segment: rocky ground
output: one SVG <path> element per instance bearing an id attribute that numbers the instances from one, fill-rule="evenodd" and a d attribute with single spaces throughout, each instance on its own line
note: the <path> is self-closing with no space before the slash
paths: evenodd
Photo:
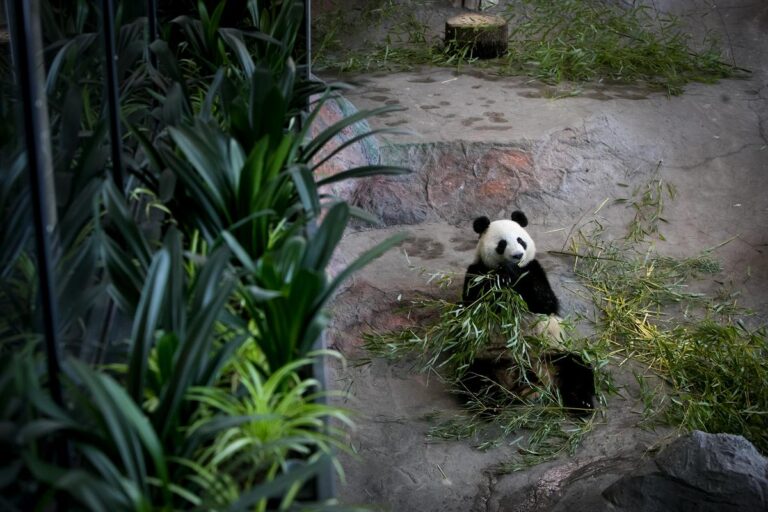
<path id="1" fill-rule="evenodd" d="M 359 230 L 347 234 L 335 264 L 341 265 L 394 232 L 409 231 L 408 240 L 354 276 L 335 300 L 328 344 L 349 356 L 349 366 L 329 368 L 331 386 L 351 393 L 345 404 L 355 412 L 358 428 L 351 441 L 355 453 L 342 456 L 347 482 L 338 488 L 342 502 L 371 504 L 397 512 L 600 510 L 607 506 L 601 492 L 640 464 L 648 450 L 668 442 L 674 434 L 669 429 L 643 430 L 637 426 L 642 408 L 630 366 L 612 369 L 620 393 L 609 396 L 594 429 L 574 455 L 508 475 L 496 475 L 488 470 L 514 453 L 513 445 L 480 452 L 468 442 L 428 442 L 426 436 L 429 412 L 461 411 L 456 401 L 436 377 L 413 373 L 407 361 L 394 364 L 368 357 L 361 347 L 361 333 L 373 329 L 386 329 L 407 323 L 407 303 L 420 293 L 457 300 L 465 267 L 471 262 L 476 238 L 470 225 L 476 215 L 505 219 L 515 208 L 527 212 L 542 262 L 568 315 L 588 311 L 591 306 L 578 296 L 570 260 L 550 251 L 562 250 L 580 227 L 596 218 L 619 237 L 633 212 L 612 202 L 655 177 L 675 187 L 675 197 L 666 201 L 657 251 L 674 256 L 689 256 L 729 241 L 714 252 L 724 269 L 701 286 L 711 292 L 724 286 L 740 294 L 740 303 L 756 311 L 752 324 L 768 322 L 768 64 L 768 4 L 744 0 L 718 2 L 669 0 L 656 5 L 687 16 L 694 30 L 717 30 L 731 58 L 754 72 L 749 78 L 686 86 L 684 95 L 672 97 L 636 86 L 588 86 L 580 96 L 552 100 L 546 86 L 521 78 L 500 78 L 478 72 L 428 68 L 406 73 L 375 73 L 354 77 L 362 86 L 347 97 L 350 110 L 397 104 L 404 109 L 371 121 L 371 127 L 404 127 L 415 133 L 348 149 L 333 166 L 382 161 L 410 166 L 416 172 L 406 177 L 363 180 L 338 192 L 382 217 L 386 227 Z M 457 279 L 445 290 L 429 284 L 417 270 L 457 272 Z M 329 122 L 342 111 L 325 113 Z"/>

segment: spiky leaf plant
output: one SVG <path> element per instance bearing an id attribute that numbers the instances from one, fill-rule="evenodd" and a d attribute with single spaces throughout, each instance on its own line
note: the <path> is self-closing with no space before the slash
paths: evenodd
<path id="1" fill-rule="evenodd" d="M 288 469 L 294 460 L 317 454 L 331 455 L 334 448 L 344 448 L 344 434 L 340 429 L 325 426 L 331 418 L 349 427 L 352 423 L 342 409 L 316 401 L 323 393 L 320 389 L 321 384 L 313 378 L 300 378 L 296 372 L 313 363 L 310 358 L 292 362 L 269 374 L 253 363 L 246 361 L 235 363 L 230 388 L 204 387 L 192 389 L 188 398 L 201 404 L 198 420 L 190 427 L 193 434 L 215 433 L 210 442 L 205 444 L 194 458 L 221 487 L 234 486 L 236 496 L 239 489 L 246 489 L 265 480 L 269 481 Z"/>

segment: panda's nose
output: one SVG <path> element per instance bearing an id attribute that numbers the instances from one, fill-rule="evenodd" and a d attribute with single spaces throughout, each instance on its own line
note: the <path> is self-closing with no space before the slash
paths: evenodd
<path id="1" fill-rule="evenodd" d="M 516 262 L 520 261 L 523 257 L 524 253 L 523 252 L 519 252 L 511 255 L 511 259 Z"/>

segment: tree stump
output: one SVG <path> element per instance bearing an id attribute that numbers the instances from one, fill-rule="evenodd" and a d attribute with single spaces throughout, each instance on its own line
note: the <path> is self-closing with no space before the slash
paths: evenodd
<path id="1" fill-rule="evenodd" d="M 487 15 L 474 13 L 465 13 L 446 20 L 445 37 L 445 44 L 447 48 L 453 48 L 458 51 L 469 49 L 471 56 L 482 59 L 499 57 L 506 53 L 508 46 L 508 25 L 505 19 L 500 16 Z"/>

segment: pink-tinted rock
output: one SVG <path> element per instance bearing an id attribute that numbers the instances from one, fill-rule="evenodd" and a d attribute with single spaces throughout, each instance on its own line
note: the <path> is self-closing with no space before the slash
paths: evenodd
<path id="1" fill-rule="evenodd" d="M 368 180 L 355 189 L 352 199 L 354 203 L 378 215 L 386 225 L 413 224 L 430 220 L 446 220 L 452 223 L 461 223 L 478 215 L 505 215 L 514 209 L 519 196 L 554 191 L 561 187 L 565 173 L 554 166 L 536 167 L 533 148 L 521 145 L 507 146 L 476 144 L 422 144 L 405 146 L 389 146 L 382 153 L 387 161 L 410 167 L 414 172 L 409 176 L 393 178 L 383 177 Z"/>

